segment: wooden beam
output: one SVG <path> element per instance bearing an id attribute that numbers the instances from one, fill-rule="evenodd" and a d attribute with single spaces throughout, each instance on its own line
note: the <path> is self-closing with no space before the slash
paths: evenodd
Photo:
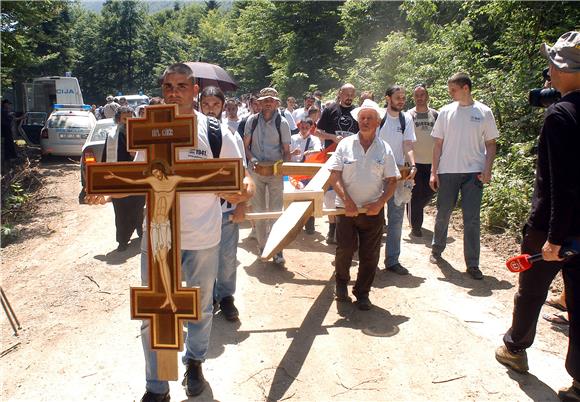
<path id="1" fill-rule="evenodd" d="M 323 164 L 319 163 L 304 163 L 286 162 L 276 167 L 276 175 L 301 176 L 313 176 L 319 171 Z"/>
<path id="2" fill-rule="evenodd" d="M 278 219 L 285 211 L 278 211 L 276 212 L 247 213 L 245 215 L 245 219 L 249 220 Z M 344 215 L 345 211 L 344 209 L 322 209 L 322 216 L 331 216 Z M 366 213 L 366 208 L 359 208 L 358 210 L 359 214 Z"/>
<path id="3" fill-rule="evenodd" d="M 314 203 L 313 199 L 308 201 L 298 201 L 292 202 L 273 225 L 261 256 L 261 258 L 267 260 L 271 258 L 278 252 L 293 241 L 308 219 L 314 212 Z M 325 191 L 330 184 L 330 160 L 324 164 L 306 186 L 305 190 Z"/>

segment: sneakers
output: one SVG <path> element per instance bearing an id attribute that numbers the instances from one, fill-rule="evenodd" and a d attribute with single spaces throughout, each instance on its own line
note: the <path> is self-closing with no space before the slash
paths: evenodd
<path id="1" fill-rule="evenodd" d="M 421 237 L 423 236 L 421 228 L 415 229 L 414 227 L 411 231 L 411 235 L 415 237 Z"/>
<path id="2" fill-rule="evenodd" d="M 187 396 L 196 396 L 201 394 L 204 390 L 206 386 L 206 382 L 203 375 L 202 370 L 202 361 L 189 359 L 186 364 L 187 367 L 182 384 L 184 386 L 185 390 Z"/>
<path id="3" fill-rule="evenodd" d="M 404 267 L 399 263 L 396 264 L 388 267 L 386 267 L 386 270 L 393 272 L 399 275 L 405 275 L 409 274 L 409 273 L 408 269 Z"/>
<path id="4" fill-rule="evenodd" d="M 367 311 L 371 309 L 372 307 L 372 303 L 371 303 L 369 298 L 365 296 L 366 297 L 363 297 L 357 298 L 356 305 L 359 310 L 363 311 Z"/>
<path id="5" fill-rule="evenodd" d="M 429 259 L 430 263 L 434 264 L 438 264 L 442 261 L 442 257 L 440 253 L 431 253 Z"/>
<path id="6" fill-rule="evenodd" d="M 479 267 L 468 267 L 466 272 L 474 279 L 479 280 L 483 279 L 483 275 Z"/>
<path id="7" fill-rule="evenodd" d="M 351 300 L 350 296 L 348 294 L 348 290 L 346 285 L 344 285 L 336 284 L 335 291 L 335 297 L 336 301 L 343 302 L 350 302 Z"/>
<path id="8" fill-rule="evenodd" d="M 283 256 L 282 252 L 280 252 L 275 255 L 274 254 L 273 261 L 274 263 L 282 266 L 284 265 L 286 261 L 284 257 Z"/>
<path id="9" fill-rule="evenodd" d="M 146 391 L 141 400 L 141 402 L 168 402 L 170 401 L 170 397 L 169 392 L 168 392 L 164 394 L 159 394 L 148 391 Z"/>
<path id="10" fill-rule="evenodd" d="M 580 382 L 575 379 L 570 387 L 559 390 L 558 396 L 562 402 L 580 402 Z"/>
<path id="11" fill-rule="evenodd" d="M 528 372 L 529 368 L 528 363 L 527 354 L 525 350 L 515 353 L 511 352 L 504 344 L 496 349 L 495 356 L 497 361 L 519 373 L 523 374 Z"/>
<path id="12" fill-rule="evenodd" d="M 239 318 L 239 312 L 234 303 L 234 296 L 228 296 L 223 298 L 220 302 L 220 308 L 226 320 L 231 321 L 237 321 Z"/>

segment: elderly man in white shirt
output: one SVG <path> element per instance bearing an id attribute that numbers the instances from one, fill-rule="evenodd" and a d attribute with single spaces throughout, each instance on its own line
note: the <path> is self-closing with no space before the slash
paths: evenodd
<path id="1" fill-rule="evenodd" d="M 358 122 L 360 133 L 343 139 L 338 145 L 331 164 L 331 182 L 337 194 L 336 207 L 345 209 L 345 215 L 337 217 L 336 227 L 337 245 L 335 260 L 336 294 L 337 301 L 350 301 L 347 286 L 350 279 L 350 268 L 357 241 L 359 241 L 359 268 L 353 294 L 357 300 L 357 307 L 361 310 L 368 310 L 373 306 L 368 298 L 378 264 L 384 220 L 384 205 L 394 194 L 397 179 L 400 175 L 393 153 L 389 145 L 375 134 L 384 112 L 374 101 L 366 100 L 360 107 L 355 109 L 351 113 Z M 365 212 L 359 212 L 359 208 L 365 208 Z"/>

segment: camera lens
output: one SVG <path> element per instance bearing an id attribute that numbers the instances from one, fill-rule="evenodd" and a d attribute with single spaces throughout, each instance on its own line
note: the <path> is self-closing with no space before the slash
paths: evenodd
<path id="1" fill-rule="evenodd" d="M 561 96 L 557 90 L 553 88 L 538 88 L 532 89 L 529 93 L 529 105 L 536 107 L 547 107 L 559 100 Z"/>

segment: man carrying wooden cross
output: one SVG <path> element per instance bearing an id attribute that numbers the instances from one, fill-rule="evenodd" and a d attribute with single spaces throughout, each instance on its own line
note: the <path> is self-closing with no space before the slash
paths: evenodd
<path id="1" fill-rule="evenodd" d="M 182 278 L 188 286 L 197 286 L 201 287 L 201 317 L 199 321 L 188 321 L 187 326 L 186 350 L 182 361 L 188 366 L 183 383 L 187 396 L 201 395 L 206 386 L 201 366 L 207 354 L 213 315 L 213 302 L 212 291 L 217 274 L 222 215 L 219 199 L 216 194 L 182 194 L 179 198 Z M 162 93 L 166 104 L 177 104 L 179 114 L 195 114 L 197 121 L 198 148 L 180 148 L 178 152 L 178 160 L 215 158 L 219 155 L 213 155 L 207 131 L 207 118 L 194 110 L 193 101 L 197 96 L 199 89 L 194 83 L 194 76 L 192 71 L 186 64 L 177 63 L 167 68 L 161 78 Z M 156 353 L 152 350 L 150 341 L 151 331 L 149 321 L 142 321 L 142 339 L 146 363 L 146 392 L 141 401 L 169 401 L 169 385 L 167 381 L 161 381 L 157 379 L 158 366 Z M 223 136 L 220 158 L 234 158 L 238 157 L 235 143 L 229 137 Z M 144 235 L 141 250 L 141 268 L 143 284 L 147 282 L 148 262 L 147 252 L 149 236 Z M 144 155 L 138 154 L 136 159 L 144 160 Z"/>
<path id="2" fill-rule="evenodd" d="M 353 293 L 357 299 L 357 307 L 361 310 L 369 310 L 372 306 L 368 296 L 374 279 L 379 258 L 384 221 L 384 205 L 394 194 L 397 179 L 400 175 L 393 153 L 389 145 L 376 135 L 384 110 L 380 109 L 376 103 L 368 99 L 358 108 L 354 109 L 351 113 L 358 123 L 359 133 L 345 138 L 339 143 L 331 160 L 331 182 L 337 194 L 336 207 L 345 209 L 345 216 L 337 216 L 336 227 L 337 245 L 335 263 L 336 297 L 337 301 L 350 301 L 347 288 L 350 278 L 350 268 L 358 237 L 359 245 L 359 269 Z M 358 208 L 366 208 L 365 214 L 359 214 Z"/>

